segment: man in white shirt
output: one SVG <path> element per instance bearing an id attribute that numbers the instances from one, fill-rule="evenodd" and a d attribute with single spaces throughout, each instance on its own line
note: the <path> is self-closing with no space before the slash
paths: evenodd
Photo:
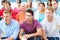
<path id="1" fill-rule="evenodd" d="M 59 35 L 60 37 L 59 33 L 59 29 L 60 25 L 59 19 L 57 19 L 57 18 L 53 16 L 53 8 L 51 7 L 47 7 L 45 13 L 46 13 L 46 17 L 43 21 L 42 24 L 43 28 L 43 32 L 44 36 L 43 34 L 44 39 L 53 40 L 59 40 Z"/>

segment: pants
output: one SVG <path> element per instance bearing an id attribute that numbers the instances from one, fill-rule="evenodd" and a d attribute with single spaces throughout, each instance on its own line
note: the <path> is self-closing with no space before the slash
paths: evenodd
<path id="1" fill-rule="evenodd" d="M 0 17 L 0 20 L 2 20 L 2 17 Z"/>
<path id="2" fill-rule="evenodd" d="M 40 40 L 42 39 L 38 36 L 34 37 L 32 37 L 27 40 Z"/>
<path id="3" fill-rule="evenodd" d="M 29 40 L 41 40 L 40 36 L 35 36 L 37 37 L 33 37 L 26 39 Z M 20 40 L 18 37 L 16 40 Z"/>
<path id="4" fill-rule="evenodd" d="M 59 40 L 59 38 L 57 37 L 47 37 L 48 40 Z"/>

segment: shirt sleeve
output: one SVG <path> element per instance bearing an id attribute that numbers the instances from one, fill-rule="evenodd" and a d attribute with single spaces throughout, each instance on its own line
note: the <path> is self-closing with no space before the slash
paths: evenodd
<path id="1" fill-rule="evenodd" d="M 24 23 L 21 23 L 20 25 L 20 29 L 24 29 Z"/>
<path id="2" fill-rule="evenodd" d="M 45 25 L 45 21 L 44 19 L 41 23 L 42 25 L 42 29 L 46 29 Z"/>
<path id="3" fill-rule="evenodd" d="M 1 21 L 0 23 L 0 36 L 2 32 L 1 25 Z"/>
<path id="4" fill-rule="evenodd" d="M 17 24 L 14 29 L 13 34 L 11 37 L 13 37 L 15 40 L 18 36 L 19 31 L 20 27 L 19 29 L 19 24 Z"/>
<path id="5" fill-rule="evenodd" d="M 36 21 L 37 27 L 38 28 L 42 28 L 42 25 L 38 22 L 40 21 Z"/>
<path id="6" fill-rule="evenodd" d="M 58 19 L 58 25 L 60 25 L 60 19 Z"/>

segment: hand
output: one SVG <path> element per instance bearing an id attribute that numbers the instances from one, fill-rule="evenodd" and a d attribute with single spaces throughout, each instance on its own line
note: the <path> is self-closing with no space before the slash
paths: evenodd
<path id="1" fill-rule="evenodd" d="M 27 38 L 27 39 L 31 37 L 32 36 L 27 34 L 23 36 Z"/>
<path id="2" fill-rule="evenodd" d="M 1 37 L 0 39 L 1 40 Z"/>
<path id="3" fill-rule="evenodd" d="M 20 39 L 22 40 L 26 40 L 28 39 L 24 36 Z"/>
<path id="4" fill-rule="evenodd" d="M 47 40 L 49 39 L 45 39 L 43 40 Z"/>

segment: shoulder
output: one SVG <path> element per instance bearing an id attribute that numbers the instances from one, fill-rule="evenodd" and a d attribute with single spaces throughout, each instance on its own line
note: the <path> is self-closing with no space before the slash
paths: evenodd
<path id="1" fill-rule="evenodd" d="M 60 22 L 60 19 L 58 17 L 54 17 L 54 21 L 56 22 Z"/>
<path id="2" fill-rule="evenodd" d="M 40 23 L 43 24 L 47 23 L 47 18 L 43 18 L 45 19 Z"/>
<path id="3" fill-rule="evenodd" d="M 0 25 L 4 25 L 4 21 L 2 19 L 0 22 Z"/>
<path id="4" fill-rule="evenodd" d="M 39 21 L 34 19 L 33 21 L 36 25 L 37 24 L 39 23 L 40 25 Z"/>
<path id="5" fill-rule="evenodd" d="M 16 20 L 12 19 L 11 18 L 11 22 L 14 24 L 19 24 Z"/>
<path id="6" fill-rule="evenodd" d="M 39 13 L 39 11 L 38 9 L 35 13 L 35 14 Z"/>
<path id="7" fill-rule="evenodd" d="M 20 22 L 20 27 L 25 27 L 27 24 L 26 20 L 25 22 L 24 20 L 21 24 Z"/>

